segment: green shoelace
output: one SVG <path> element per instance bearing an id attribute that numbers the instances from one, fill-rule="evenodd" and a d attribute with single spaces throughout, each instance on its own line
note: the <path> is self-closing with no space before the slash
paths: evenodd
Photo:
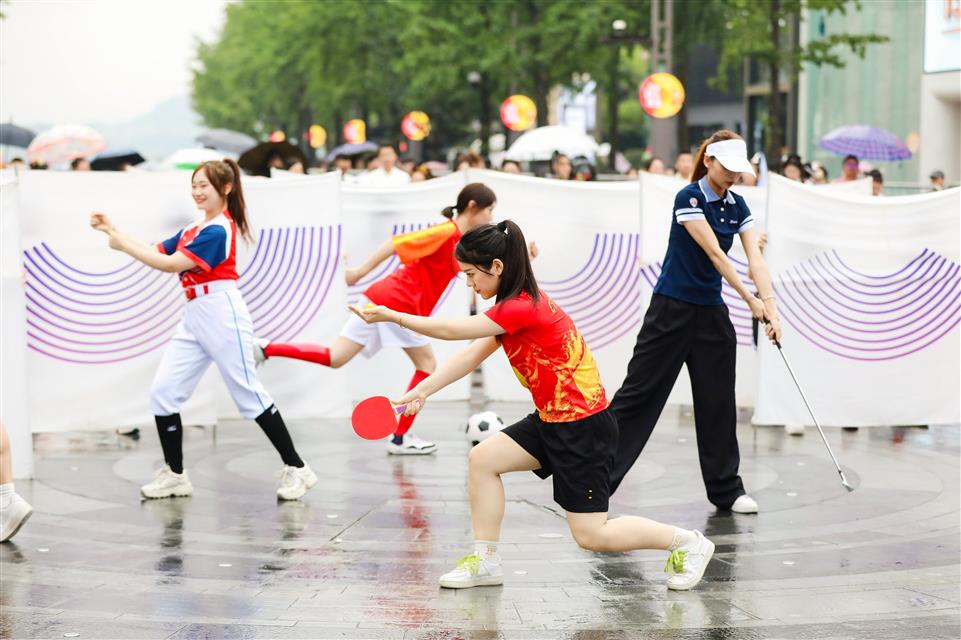
<path id="1" fill-rule="evenodd" d="M 481 561 L 480 555 L 472 554 L 464 556 L 457 561 L 456 568 L 458 569 L 466 567 L 469 572 L 472 576 L 476 576 L 478 574 Z"/>
<path id="2" fill-rule="evenodd" d="M 685 558 L 688 552 L 686 551 L 673 550 L 670 554 L 667 560 L 664 570 L 667 574 L 683 573 L 684 569 L 684 564 Z"/>

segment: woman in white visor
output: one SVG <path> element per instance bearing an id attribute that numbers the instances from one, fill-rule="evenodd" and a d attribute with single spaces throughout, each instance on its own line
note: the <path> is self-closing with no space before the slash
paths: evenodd
<path id="1" fill-rule="evenodd" d="M 610 490 L 614 492 L 647 443 L 684 363 L 688 368 L 693 394 L 694 412 L 700 467 L 709 500 L 719 509 L 745 513 L 757 513 L 757 503 L 747 495 L 738 471 L 740 458 L 736 434 L 735 378 L 736 336 L 722 294 L 722 276 L 748 304 L 754 317 L 765 323 L 768 339 L 779 340 L 781 331 L 770 274 L 759 248 L 752 215 L 744 199 L 730 190 L 744 174 L 754 175 L 744 140 L 732 131 L 720 130 L 702 143 L 696 157 L 691 183 L 676 193 L 668 247 L 625 379 L 610 405 L 619 424 L 619 443 L 612 471 Z M 741 280 L 727 253 L 739 234 L 759 296 L 755 296 Z"/>

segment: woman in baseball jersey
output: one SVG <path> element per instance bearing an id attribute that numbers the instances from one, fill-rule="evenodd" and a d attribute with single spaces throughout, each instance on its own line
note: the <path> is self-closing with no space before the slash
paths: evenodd
<path id="1" fill-rule="evenodd" d="M 389 237 L 360 267 L 346 269 L 346 282 L 352 286 L 394 253 L 403 265 L 387 277 L 372 284 L 365 290 L 360 303 L 382 305 L 414 315 L 429 316 L 458 271 L 453 249 L 463 233 L 479 225 L 489 223 L 496 203 L 495 193 L 483 183 L 470 183 L 460 191 L 455 205 L 446 207 L 440 212 L 449 220 L 424 229 Z M 338 337 L 331 346 L 305 343 L 280 343 L 255 340 L 255 356 L 259 361 L 275 357 L 300 359 L 335 368 L 341 367 L 362 352 L 369 358 L 383 347 L 402 347 L 416 368 L 407 389 L 412 388 L 436 369 L 436 360 L 428 339 L 407 329 L 388 324 L 370 325 L 351 315 Z M 429 454 L 436 451 L 436 445 L 417 437 L 409 432 L 414 420 L 414 414 L 400 417 L 397 430 L 387 447 L 390 454 Z"/>
<path id="2" fill-rule="evenodd" d="M 109 247 L 125 253 L 150 267 L 179 275 L 187 301 L 182 318 L 165 352 L 151 388 L 151 410 L 154 415 L 166 464 L 151 482 L 140 488 L 143 498 L 160 498 L 191 495 L 193 488 L 183 464 L 180 406 L 188 399 L 211 362 L 216 364 L 242 416 L 256 421 L 280 455 L 284 464 L 278 498 L 286 500 L 298 499 L 317 482 L 317 477 L 297 454 L 284 421 L 256 374 L 254 359 L 252 321 L 237 285 L 236 252 L 237 235 L 249 240 L 250 236 L 241 184 L 241 171 L 233 160 L 203 162 L 192 174 L 192 196 L 203 218 L 156 245 L 149 245 L 133 239 L 119 231 L 103 212 L 91 214 L 90 226 L 109 235 Z"/>
<path id="3" fill-rule="evenodd" d="M 456 247 L 456 258 L 469 286 L 484 299 L 496 298 L 496 304 L 483 314 L 464 319 L 424 318 L 381 306 L 351 309 L 367 322 L 389 322 L 438 339 L 475 341 L 395 402 L 407 405 L 406 414 L 420 411 L 428 397 L 475 369 L 501 346 L 522 385 L 530 390 L 536 411 L 472 448 L 469 459 L 469 486 L 475 552 L 462 558 L 453 570 L 440 577 L 441 587 L 456 588 L 503 584 L 503 573 L 498 547 L 505 500 L 501 475 L 513 471 L 532 471 L 542 479 L 553 475 L 554 500 L 566 510 L 569 527 L 577 543 L 585 549 L 608 552 L 648 549 L 669 550 L 667 587 L 676 590 L 689 590 L 700 581 L 715 545 L 701 534 L 635 516 L 608 518 L 609 478 L 618 439 L 617 423 L 610 410 L 595 360 L 571 318 L 537 286 L 528 257 L 528 249 L 519 226 L 510 221 L 481 226 L 465 234 Z"/>

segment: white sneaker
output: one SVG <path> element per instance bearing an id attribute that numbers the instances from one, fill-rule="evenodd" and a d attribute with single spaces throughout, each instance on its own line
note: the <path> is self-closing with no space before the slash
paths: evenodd
<path id="1" fill-rule="evenodd" d="M 32 506 L 28 503 L 17 493 L 13 493 L 11 498 L 9 504 L 0 511 L 0 542 L 5 542 L 15 535 L 29 518 L 33 511 Z"/>
<path id="2" fill-rule="evenodd" d="M 300 468 L 289 466 L 285 466 L 281 472 L 281 484 L 277 491 L 278 498 L 285 500 L 296 500 L 301 497 L 319 481 L 316 475 L 305 462 L 304 467 Z"/>
<path id="3" fill-rule="evenodd" d="M 253 338 L 253 353 L 255 362 L 255 366 L 259 366 L 265 362 L 268 358 L 265 353 L 265 348 L 270 344 L 269 340 L 257 338 Z"/>
<path id="4" fill-rule="evenodd" d="M 163 466 L 157 473 L 153 481 L 141 487 L 141 497 L 148 499 L 155 499 L 171 497 L 183 497 L 192 495 L 193 488 L 186 470 L 179 474 L 174 473 L 167 464 Z"/>
<path id="5" fill-rule="evenodd" d="M 389 454 L 400 455 L 424 455 L 434 453 L 437 449 L 436 444 L 422 439 L 411 433 L 408 433 L 403 436 L 403 443 L 399 445 L 394 443 L 391 439 L 388 443 L 387 449 Z"/>
<path id="6" fill-rule="evenodd" d="M 671 575 L 666 583 L 669 590 L 690 590 L 699 583 L 709 562 L 712 557 L 715 547 L 714 543 L 709 540 L 699 531 L 695 530 L 697 540 L 689 547 L 683 547 L 671 552 L 664 570 Z"/>
<path id="7" fill-rule="evenodd" d="M 756 501 L 746 494 L 743 494 L 737 498 L 730 508 L 732 512 L 744 514 L 756 514 L 758 511 L 758 505 Z"/>
<path id="8" fill-rule="evenodd" d="M 803 436 L 805 429 L 804 425 L 795 423 L 796 424 L 785 424 L 785 433 L 792 436 Z"/>
<path id="9" fill-rule="evenodd" d="M 494 586 L 503 584 L 503 570 L 501 565 L 492 563 L 476 554 L 471 554 L 461 558 L 457 563 L 455 569 L 442 575 L 439 580 L 439 586 L 452 589 L 467 588 L 479 586 Z"/>

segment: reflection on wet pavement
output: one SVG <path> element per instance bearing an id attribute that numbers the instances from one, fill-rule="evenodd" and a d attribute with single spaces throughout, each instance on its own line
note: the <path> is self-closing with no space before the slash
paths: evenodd
<path id="1" fill-rule="evenodd" d="M 505 479 L 508 500 L 501 549 L 505 564 L 505 586 L 458 591 L 439 590 L 436 578 L 471 548 L 471 533 L 466 481 L 467 444 L 460 428 L 470 410 L 467 403 L 437 403 L 419 419 L 418 434 L 439 443 L 438 455 L 388 458 L 382 444 L 358 440 L 345 420 L 293 423 L 294 437 L 321 480 L 302 501 L 279 504 L 274 500 L 276 455 L 249 424 L 229 422 L 212 429 L 189 428 L 185 436 L 186 462 L 196 489 L 192 497 L 140 503 L 137 489 L 159 460 L 159 445 L 151 431 L 136 440 L 105 432 L 39 435 L 36 439 L 36 480 L 16 483 L 37 512 L 13 542 L 0 545 L 0 635 L 17 638 L 292 638 L 555 639 L 959 638 L 959 559 L 959 430 L 957 426 L 827 431 L 856 491 L 845 493 L 817 436 L 787 437 L 782 429 L 739 426 L 744 483 L 763 508 L 759 516 L 737 516 L 716 510 L 706 501 L 698 467 L 690 416 L 669 407 L 640 460 L 612 501 L 612 513 L 632 513 L 704 531 L 718 546 L 703 583 L 692 593 L 671 593 L 664 588 L 663 553 L 595 554 L 578 549 L 551 499 L 551 485 L 525 473 Z M 508 421 L 527 413 L 524 404 L 492 405 Z"/>

